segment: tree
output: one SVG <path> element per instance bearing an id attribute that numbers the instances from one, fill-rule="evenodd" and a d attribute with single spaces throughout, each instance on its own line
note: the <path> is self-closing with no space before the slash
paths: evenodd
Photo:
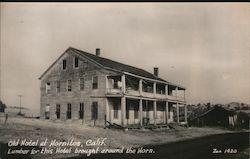
<path id="1" fill-rule="evenodd" d="M 4 112 L 4 111 L 7 106 L 0 100 L 0 112 Z"/>

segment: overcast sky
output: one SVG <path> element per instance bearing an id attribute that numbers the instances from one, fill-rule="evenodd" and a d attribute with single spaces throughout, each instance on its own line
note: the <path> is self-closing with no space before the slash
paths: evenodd
<path id="1" fill-rule="evenodd" d="M 227 103 L 233 101 L 249 103 L 249 54 L 250 34 L 249 30 L 250 8 L 248 3 L 166 3 L 84 3 L 74 3 L 48 4 L 32 3 L 28 4 L 16 3 L 1 3 L 1 99 L 8 105 L 19 105 L 18 93 L 23 95 L 22 102 L 24 106 L 39 111 L 40 103 L 40 82 L 38 78 L 69 46 L 93 53 L 97 47 L 101 48 L 101 56 L 153 72 L 153 67 L 159 67 L 159 76 L 173 82 L 185 86 L 187 90 L 188 103 L 201 103 L 205 102 L 218 103 Z"/>

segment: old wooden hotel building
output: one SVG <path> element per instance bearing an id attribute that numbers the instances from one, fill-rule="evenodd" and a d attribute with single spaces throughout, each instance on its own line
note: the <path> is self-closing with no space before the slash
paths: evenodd
<path id="1" fill-rule="evenodd" d="M 40 76 L 41 84 L 40 89 L 41 93 L 40 114 L 41 118 L 56 121 L 74 122 L 92 125 L 106 125 L 106 121 L 124 126 L 136 125 L 140 126 L 149 125 L 167 124 L 172 122 L 179 123 L 187 123 L 187 112 L 184 87 L 170 82 L 160 78 L 158 75 L 159 70 L 155 67 L 152 74 L 146 71 L 129 65 L 123 64 L 100 56 L 100 49 L 96 49 L 96 54 L 89 53 L 70 47 Z"/>

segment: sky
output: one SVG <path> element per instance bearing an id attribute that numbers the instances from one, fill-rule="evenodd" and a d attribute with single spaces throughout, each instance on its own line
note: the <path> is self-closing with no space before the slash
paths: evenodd
<path id="1" fill-rule="evenodd" d="M 210 102 L 215 103 L 244 102 L 249 104 L 250 80 L 250 54 L 249 50 L 250 40 L 250 5 L 246 3 L 1 3 L 0 45 L 1 69 L 1 80 L 0 95 L 3 102 L 10 106 L 19 106 L 18 94 L 22 94 L 22 105 L 39 113 L 40 101 L 40 85 L 39 76 L 70 46 L 88 52 L 94 53 L 96 48 L 101 48 L 101 56 L 107 58 L 144 69 L 153 73 L 153 67 L 159 67 L 159 76 L 169 81 L 187 87 L 186 94 L 188 103 L 193 104 Z"/>

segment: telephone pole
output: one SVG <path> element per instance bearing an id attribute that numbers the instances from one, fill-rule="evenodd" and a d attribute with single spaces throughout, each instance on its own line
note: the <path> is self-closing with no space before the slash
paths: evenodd
<path id="1" fill-rule="evenodd" d="M 21 99 L 23 95 L 18 95 L 19 97 L 19 107 L 20 105 L 19 109 L 19 113 L 17 113 L 21 115 Z"/>

